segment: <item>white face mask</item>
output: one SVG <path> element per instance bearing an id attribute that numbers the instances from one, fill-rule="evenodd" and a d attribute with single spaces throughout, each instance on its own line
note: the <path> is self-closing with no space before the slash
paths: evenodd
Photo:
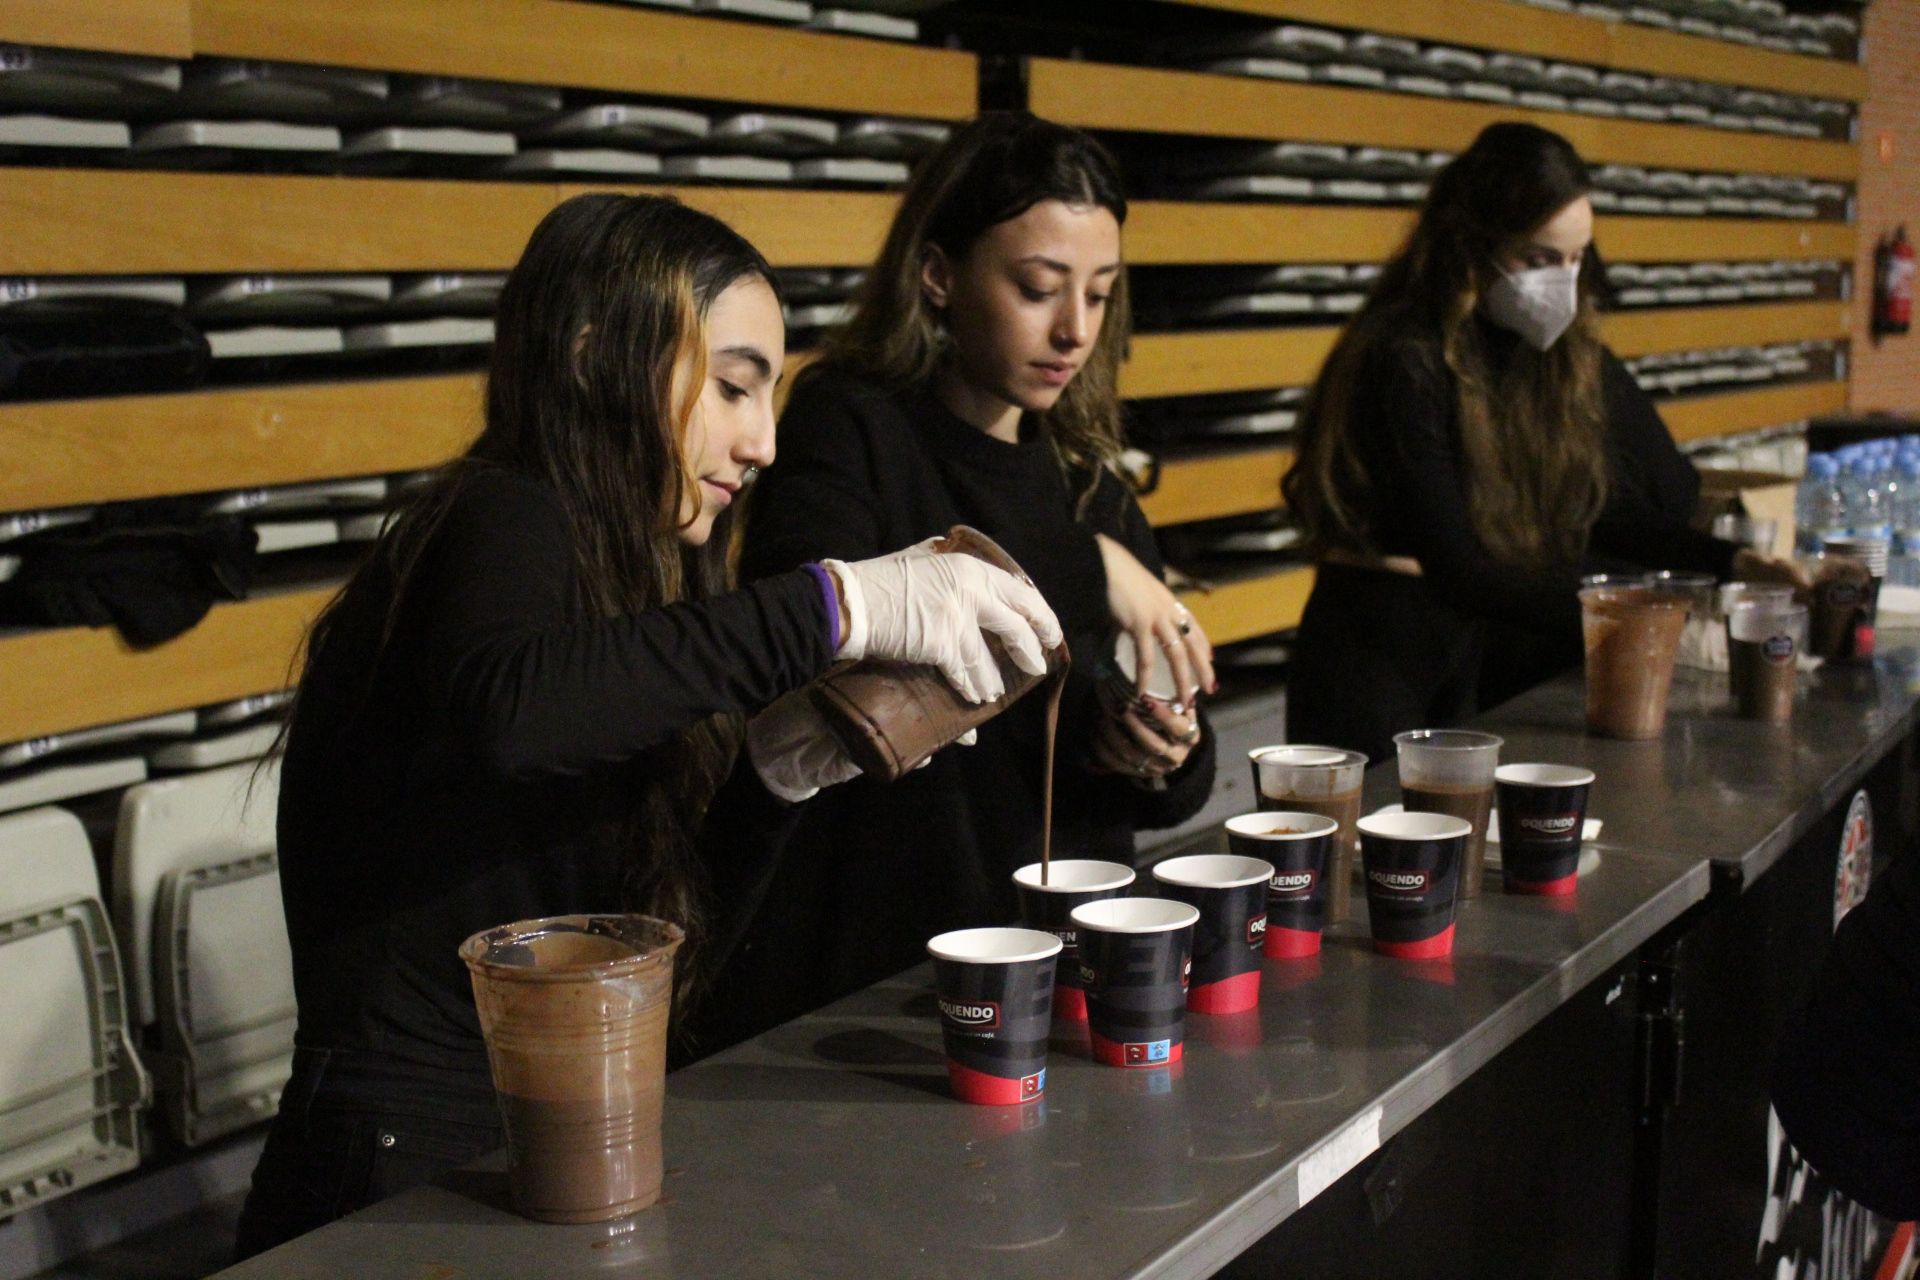
<path id="1" fill-rule="evenodd" d="M 1487 290 L 1484 301 L 1487 317 L 1542 352 L 1550 348 L 1575 319 L 1580 304 L 1577 289 L 1578 263 L 1506 273 Z"/>

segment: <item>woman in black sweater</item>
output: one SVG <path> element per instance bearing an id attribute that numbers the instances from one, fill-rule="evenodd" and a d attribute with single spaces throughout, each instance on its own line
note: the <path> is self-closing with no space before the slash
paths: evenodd
<path id="1" fill-rule="evenodd" d="M 719 221 L 663 199 L 587 195 L 560 205 L 537 228 L 502 293 L 482 435 L 411 504 L 313 631 L 281 768 L 278 845 L 299 1015 L 294 1067 L 239 1226 L 244 1257 L 493 1149 L 501 1140 L 483 1040 L 458 945 L 472 932 L 516 920 L 577 912 L 643 910 L 687 929 L 678 993 L 725 951 L 725 928 L 704 928 L 709 876 L 739 895 L 763 882 L 799 799 L 856 773 L 797 689 L 838 657 L 872 656 L 939 665 L 969 698 L 997 697 L 1002 682 L 981 628 L 1036 673 L 1059 630 L 1039 593 L 987 566 L 914 548 L 884 561 L 813 563 L 732 591 L 726 566 L 727 512 L 738 488 L 774 457 L 772 394 L 784 362 L 785 334 L 769 265 Z"/>
<path id="2" fill-rule="evenodd" d="M 1031 576 L 1061 618 L 1075 660 L 1060 714 L 1054 819 L 1055 855 L 1132 861 L 1134 830 L 1178 823 L 1204 804 L 1213 776 L 1212 745 L 1194 701 L 1214 684 L 1206 638 L 1165 584 L 1151 532 L 1134 497 L 1110 466 L 1120 447 L 1116 376 L 1128 330 L 1119 231 L 1127 210 L 1111 160 L 1087 135 L 1019 113 L 987 113 L 921 162 L 849 323 L 799 381 L 781 422 L 782 455 L 749 504 L 742 570 L 749 579 L 782 572 L 814 558 L 879 555 L 966 522 L 997 540 Z M 980 731 L 977 746 L 947 754 L 891 788 L 856 782 L 820 799 L 802 819 L 779 877 L 727 976 L 726 1008 L 714 1001 L 705 1044 L 725 1044 L 923 959 L 926 938 L 949 927 L 1008 922 L 1015 913 L 1010 873 L 1040 856 L 1045 698 L 1034 694 Z M 1096 700 L 1094 673 L 1110 665 L 1116 629 L 1132 633 L 1141 653 L 1166 652 L 1177 686 L 1171 705 Z"/>
<path id="3" fill-rule="evenodd" d="M 1805 583 L 1793 566 L 1696 532 L 1688 523 L 1699 481 L 1631 376 L 1602 343 L 1592 298 L 1597 270 L 1587 170 L 1566 139 L 1533 125 L 1497 123 L 1438 175 L 1415 227 L 1330 355 L 1303 412 L 1296 465 L 1283 484 L 1287 501 L 1319 565 L 1289 670 L 1288 737 L 1387 756 L 1397 731 L 1454 724 L 1580 657 L 1577 578 L 1584 568 L 1638 566 Z"/>

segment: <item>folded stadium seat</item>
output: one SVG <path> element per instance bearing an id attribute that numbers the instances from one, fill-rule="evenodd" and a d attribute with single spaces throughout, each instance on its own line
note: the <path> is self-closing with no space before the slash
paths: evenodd
<path id="1" fill-rule="evenodd" d="M 77 817 L 50 806 L 0 818 L 0 1014 L 8 1033 L 0 1038 L 0 1218 L 133 1168 L 140 1161 L 136 1114 L 150 1100 L 149 1080 L 131 1043 L 121 966 L 86 832 Z"/>
<path id="2" fill-rule="evenodd" d="M 295 1015 L 289 950 L 281 902 L 273 833 L 277 807 L 278 767 L 243 764 L 130 787 L 122 798 L 115 839 L 112 899 L 115 926 L 130 958 L 128 969 L 137 1023 L 145 1029 L 159 1108 L 170 1130 L 186 1145 L 198 1145 L 273 1115 L 290 1069 Z"/>

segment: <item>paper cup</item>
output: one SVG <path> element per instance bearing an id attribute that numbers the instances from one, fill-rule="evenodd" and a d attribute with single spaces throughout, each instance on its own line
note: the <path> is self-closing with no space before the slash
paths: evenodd
<path id="1" fill-rule="evenodd" d="M 1260 978 L 1259 965 L 1267 924 L 1267 887 L 1275 869 L 1264 859 L 1229 854 L 1176 857 L 1157 864 L 1152 872 L 1165 898 L 1190 904 L 1200 913 L 1193 932 L 1191 969 L 1186 1001 L 1188 1010 L 1211 1014 L 1233 1014 L 1254 1008 L 1259 1002 Z"/>
<path id="2" fill-rule="evenodd" d="M 1267 889 L 1267 915 L 1263 953 L 1270 958 L 1300 958 L 1318 953 L 1327 916 L 1329 870 L 1335 865 L 1334 850 L 1339 838 L 1339 822 L 1324 815 L 1306 812 L 1268 811 L 1231 818 L 1226 824 L 1230 852 L 1263 859 L 1274 867 Z"/>
<path id="3" fill-rule="evenodd" d="M 1044 1092 L 1055 963 L 1063 945 L 1052 933 L 1020 928 L 975 928 L 939 934 L 926 944 L 933 961 L 937 998 L 952 1092 L 961 1101 L 990 1105 L 1013 1105 L 1037 1099 Z"/>
<path id="4" fill-rule="evenodd" d="M 1199 912 L 1187 902 L 1131 898 L 1096 901 L 1075 908 L 1070 917 L 1079 935 L 1082 977 L 1086 990 L 1093 1059 L 1107 1065 L 1138 1068 L 1161 1067 L 1181 1060 L 1192 939 Z"/>
<path id="5" fill-rule="evenodd" d="M 1588 769 L 1565 765 L 1528 763 L 1501 766 L 1496 774 L 1504 884 L 1508 893 L 1550 896 L 1568 895 L 1575 891 L 1583 825 L 1594 774 Z"/>
<path id="6" fill-rule="evenodd" d="M 1431 959 L 1450 956 L 1453 944 L 1459 863 L 1473 828 L 1466 820 L 1446 814 L 1401 812 L 1369 815 L 1359 821 L 1373 944 L 1376 952 L 1398 958 Z"/>
<path id="7" fill-rule="evenodd" d="M 1136 878 L 1135 870 L 1123 864 L 1093 860 L 1069 859 L 1052 862 L 1046 885 L 1041 883 L 1041 866 L 1037 863 L 1020 868 L 1013 875 L 1021 921 L 1026 927 L 1054 933 L 1064 945 L 1055 971 L 1054 1017 L 1070 1021 L 1086 1021 L 1086 1002 L 1080 972 L 1077 932 L 1070 920 L 1072 909 L 1088 902 L 1123 896 Z"/>

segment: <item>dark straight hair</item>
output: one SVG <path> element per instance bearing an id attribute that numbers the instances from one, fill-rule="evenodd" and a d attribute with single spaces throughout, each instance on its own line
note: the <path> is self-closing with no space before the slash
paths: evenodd
<path id="1" fill-rule="evenodd" d="M 1105 208 L 1124 227 L 1128 207 L 1116 165 L 1104 147 L 1086 132 L 1020 111 L 981 113 L 921 160 L 897 210 L 882 249 L 859 292 L 851 320 L 834 334 L 818 367 L 850 369 L 896 389 L 917 386 L 933 375 L 946 349 L 943 322 L 922 294 L 922 269 L 931 245 L 958 263 L 984 233 L 1049 199 L 1082 208 Z M 1109 293 L 1101 331 L 1084 365 L 1044 419 L 1063 465 L 1094 470 L 1118 458 L 1122 439 L 1118 376 L 1131 330 L 1124 268 Z"/>
<path id="2" fill-rule="evenodd" d="M 571 533 L 576 614 L 583 619 L 637 614 L 679 600 L 709 597 L 731 588 L 729 513 L 722 513 L 704 547 L 688 547 L 677 539 L 681 494 L 697 491 L 683 459 L 684 442 L 706 380 L 704 324 L 713 301 L 734 282 L 757 277 L 779 292 L 770 264 L 751 244 L 721 221 L 668 198 L 591 193 L 562 202 L 541 220 L 502 289 L 486 385 L 484 429 L 464 455 L 447 465 L 411 499 L 342 595 L 316 620 L 308 639 L 308 666 L 324 658 L 343 606 L 371 593 L 384 593 L 381 650 L 364 663 L 360 706 L 369 695 L 423 550 L 455 501 L 476 475 L 502 470 L 531 478 L 555 496 Z M 700 877 L 693 846 L 706 807 L 732 764 L 739 740 L 738 718 L 714 716 L 613 771 L 606 783 L 604 838 L 618 841 L 629 854 L 628 905 L 679 923 L 688 930 L 690 960 L 701 931 Z M 299 733 L 299 696 L 288 729 Z M 676 401 L 675 371 L 684 371 Z"/>
<path id="3" fill-rule="evenodd" d="M 1296 464 L 1282 485 L 1285 499 L 1311 550 L 1377 551 L 1366 513 L 1375 506 L 1373 480 L 1353 442 L 1352 412 L 1360 385 L 1387 350 L 1411 365 L 1415 377 L 1454 389 L 1472 525 L 1489 554 L 1506 563 L 1531 566 L 1578 561 L 1606 496 L 1603 354 L 1592 297 L 1600 285 L 1597 254 L 1590 245 L 1579 274 L 1579 314 L 1561 338 L 1544 353 L 1517 342 L 1504 362 L 1490 360 L 1486 330 L 1478 316 L 1483 294 L 1500 276 L 1500 251 L 1591 190 L 1587 168 L 1565 137 L 1529 123 L 1499 123 L 1484 128 L 1469 148 L 1438 173 L 1410 236 L 1385 264 L 1365 303 L 1336 342 L 1303 409 Z"/>

